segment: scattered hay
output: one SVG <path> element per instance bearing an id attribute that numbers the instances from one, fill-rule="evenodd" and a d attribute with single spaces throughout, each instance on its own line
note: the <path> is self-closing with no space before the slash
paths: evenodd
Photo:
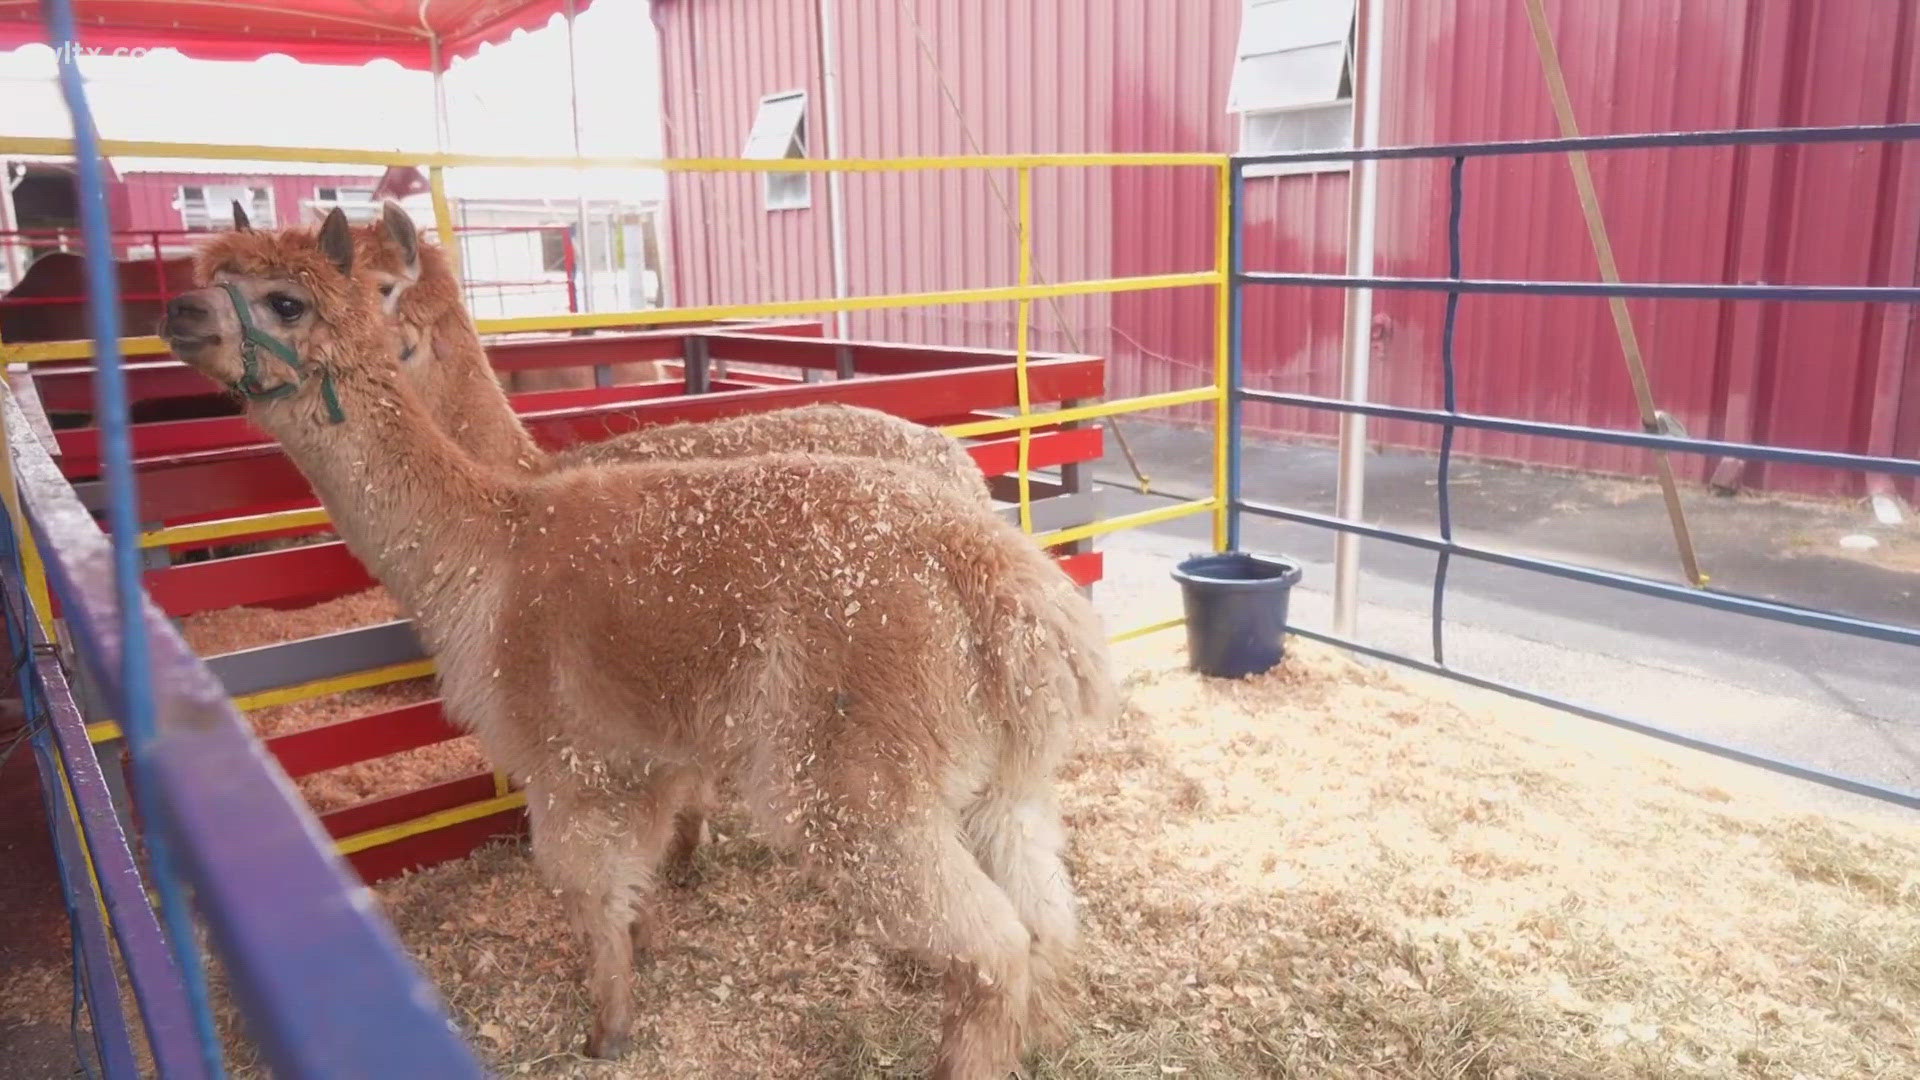
<path id="1" fill-rule="evenodd" d="M 195 614 L 182 621 L 182 634 L 198 655 L 209 656 L 390 621 L 404 616 L 383 588 L 376 587 L 314 605 L 288 610 L 242 607 Z M 425 787 L 489 768 L 475 740 L 466 737 L 300 778 L 296 782 L 314 811 L 324 813 L 370 799 Z M 263 739 L 433 699 L 435 692 L 432 678 L 423 678 L 251 711 L 247 717 Z"/>
<path id="2" fill-rule="evenodd" d="M 1086 732 L 1062 787 L 1073 833 L 1072 866 L 1087 906 L 1086 1005 L 1072 1040 L 1035 1058 L 1033 1077 L 1911 1078 L 1920 1070 L 1920 842 L 1877 821 L 1797 812 L 1781 783 L 1528 708 L 1461 694 L 1438 682 L 1397 678 L 1302 644 L 1285 670 L 1243 683 L 1212 683 L 1183 671 L 1163 640 L 1130 648 L 1129 711 L 1112 730 Z M 725 816 L 692 889 L 663 889 L 668 943 L 639 980 L 640 1050 L 611 1065 L 577 1057 L 588 1019 L 577 946 L 519 846 L 506 845 L 378 887 L 379 898 L 480 1053 L 501 1074 L 558 1077 L 898 1077 L 924 1075 L 937 1025 L 937 986 L 925 971 L 880 953 L 820 894 Z M 65 1023 L 67 972 L 32 969 L 0 979 L 0 1012 L 14 1022 Z M 224 1008 L 236 1075 L 263 1072 Z"/>
<path id="3" fill-rule="evenodd" d="M 1130 649 L 1129 712 L 1112 730 L 1087 731 L 1063 781 L 1074 872 L 1086 905 L 1088 999 L 1074 1038 L 1035 1060 L 1034 1077 L 1889 1077 L 1920 1074 L 1920 843 L 1876 822 L 1796 813 L 1769 779 L 1556 723 L 1546 711 L 1461 697 L 1438 683 L 1405 681 L 1302 644 L 1285 670 L 1243 683 L 1214 683 L 1185 672 L 1164 639 Z M 914 966 L 879 954 L 836 908 L 730 818 L 723 818 L 695 889 L 663 891 L 668 944 L 640 979 L 639 1050 L 613 1065 L 577 1057 L 588 1019 L 578 949 L 520 847 L 504 846 L 378 887 L 382 902 L 479 1051 L 503 1074 L 580 1077 L 885 1077 L 925 1075 L 937 1026 L 937 985 Z"/>

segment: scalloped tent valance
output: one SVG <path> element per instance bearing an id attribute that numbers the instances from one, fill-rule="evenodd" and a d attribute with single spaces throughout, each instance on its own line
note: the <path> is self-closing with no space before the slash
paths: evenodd
<path id="1" fill-rule="evenodd" d="M 411 69 L 428 70 L 432 67 L 432 40 L 439 38 L 443 65 L 474 54 L 483 44 L 503 42 L 517 30 L 538 28 L 565 9 L 565 0 L 335 0 L 270 3 L 237 0 L 74 0 L 83 50 L 106 52 L 169 48 L 199 59 L 248 60 L 279 52 L 305 63 L 358 64 L 385 58 Z M 38 4 L 0 4 L 0 50 L 47 42 Z M 575 11 L 585 11 L 593 0 L 575 0 Z"/>

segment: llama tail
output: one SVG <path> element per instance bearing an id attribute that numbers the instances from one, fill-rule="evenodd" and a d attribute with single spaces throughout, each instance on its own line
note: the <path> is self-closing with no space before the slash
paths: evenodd
<path id="1" fill-rule="evenodd" d="M 1001 534 L 1000 558 L 986 577 L 992 601 L 978 609 L 977 639 L 994 659 L 989 676 L 997 691 L 994 709 L 1007 737 L 989 781 L 961 816 L 966 844 L 982 867 L 1008 897 L 1031 935 L 1028 1032 L 1042 1043 L 1053 1042 L 1069 1029 L 1082 1001 L 1078 986 L 1079 902 L 1065 864 L 1066 834 L 1054 789 L 1053 771 L 1066 751 L 1072 728 L 1082 722 L 1107 723 L 1118 719 L 1120 694 L 1112 673 L 1104 628 L 1091 603 L 1030 539 L 1010 529 Z"/>
<path id="2" fill-rule="evenodd" d="M 1046 634 L 1062 652 L 1065 666 L 1071 678 L 1075 710 L 1081 718 L 1096 723 L 1110 723 L 1119 716 L 1120 696 L 1114 677 L 1105 627 L 1088 599 L 1070 584 L 1057 590 L 1050 598 L 1053 602 L 1042 609 L 1041 620 Z"/>
<path id="3" fill-rule="evenodd" d="M 1085 598 L 1046 553 L 1034 547 L 1030 539 L 1010 529 L 1005 532 L 994 573 L 987 574 L 992 599 L 978 613 L 975 637 L 997 656 L 990 678 L 998 683 L 1004 714 L 1042 727 L 1032 732 L 1044 742 L 1074 722 L 1109 723 L 1119 715 L 1120 695 L 1113 675 L 1105 630 L 1089 599 Z"/>

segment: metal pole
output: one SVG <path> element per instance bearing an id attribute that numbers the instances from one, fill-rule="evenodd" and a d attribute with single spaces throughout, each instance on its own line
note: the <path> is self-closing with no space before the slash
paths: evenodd
<path id="1" fill-rule="evenodd" d="M 19 248 L 30 239 L 18 228 L 13 206 L 13 192 L 15 184 L 11 175 L 0 176 L 0 214 L 0 230 L 9 234 L 3 246 L 8 289 L 18 283 L 22 270 Z M 0 163 L 0 169 L 10 173 L 7 163 Z"/>
<path id="2" fill-rule="evenodd" d="M 579 235 L 579 254 L 582 301 L 581 310 L 590 312 L 595 310 L 593 282 L 593 258 L 594 246 L 591 236 L 591 222 L 587 200 L 583 189 L 576 194 L 576 210 Z M 582 142 L 575 26 L 576 0 L 566 0 L 565 11 L 573 149 L 575 157 L 582 156 Z M 576 170 L 576 182 L 584 186 L 584 173 Z"/>
<path id="3" fill-rule="evenodd" d="M 1225 329 L 1225 411 L 1216 421 L 1226 428 L 1224 487 L 1217 493 L 1226 505 L 1225 534 L 1215 545 L 1223 550 L 1239 550 L 1241 542 L 1241 502 L 1244 437 L 1242 421 L 1244 369 L 1243 349 L 1245 288 L 1238 276 L 1244 271 L 1243 227 L 1245 170 L 1238 162 L 1230 162 L 1222 179 L 1228 219 L 1224 239 L 1227 271 Z"/>
<path id="4" fill-rule="evenodd" d="M 1354 72 L 1354 146 L 1378 146 L 1380 123 L 1380 97 L 1378 83 L 1381 73 L 1385 4 L 1380 0 L 1359 0 L 1359 61 Z M 1373 276 L 1377 213 L 1377 162 L 1370 160 L 1354 161 L 1350 189 L 1347 273 L 1356 276 Z M 1342 371 L 1342 397 L 1361 403 L 1368 399 L 1371 355 L 1372 289 L 1352 289 L 1347 294 Z M 1363 515 L 1367 418 L 1358 414 L 1345 414 L 1340 421 L 1335 515 L 1358 522 Z M 1360 537 L 1344 531 L 1335 541 L 1334 626 L 1337 635 L 1353 637 L 1358 609 Z"/>
<path id="5" fill-rule="evenodd" d="M 120 351 L 121 317 L 118 281 L 112 263 L 111 223 L 107 202 L 104 156 L 78 65 L 78 36 L 72 0 L 47 0 L 43 8 L 48 40 L 59 52 L 58 79 L 74 131 L 77 206 L 89 256 L 85 265 L 90 330 L 93 338 L 95 421 L 99 429 L 101 475 L 106 487 L 119 651 L 116 710 L 131 749 L 136 782 L 134 792 L 144 824 L 151 875 L 168 940 L 181 972 L 206 1075 L 217 1078 L 225 1075 L 206 977 L 186 890 L 177 870 L 175 847 L 179 840 L 153 773 L 159 717 L 142 582 L 142 558 L 139 544 L 137 475 L 134 471 L 127 381 Z"/>
<path id="6" fill-rule="evenodd" d="M 1032 253 L 1032 169 L 1023 167 L 1017 171 L 1019 285 L 1024 287 L 1031 284 Z M 1028 368 L 1032 301 L 1024 298 L 1017 303 L 1016 377 L 1019 412 L 1023 420 L 1031 415 L 1031 401 Z M 1030 458 L 1031 427 L 1023 424 L 1018 433 L 1017 471 L 1019 524 L 1023 532 L 1032 534 Z"/>
<path id="7" fill-rule="evenodd" d="M 429 168 L 430 196 L 434 212 L 436 230 L 441 247 L 450 261 L 456 280 L 463 280 L 462 260 L 444 180 L 444 170 L 438 165 Z M 450 143 L 450 121 L 445 88 L 445 63 L 439 36 L 430 37 L 434 109 L 434 135 L 437 150 L 445 153 Z M 422 4 L 422 15 L 424 19 L 426 4 Z"/>
<path id="8" fill-rule="evenodd" d="M 572 236 L 567 232 L 562 232 L 563 252 L 563 268 L 567 279 L 566 288 L 568 308 L 569 313 L 578 313 L 580 309 L 576 275 L 578 270 L 578 261 Z M 545 229 L 540 234 L 544 239 Z"/>
<path id="9" fill-rule="evenodd" d="M 161 249 L 161 241 L 159 231 L 153 231 L 149 237 L 151 242 L 156 282 L 156 289 L 159 299 L 163 304 L 170 298 L 165 266 Z"/>
<path id="10" fill-rule="evenodd" d="M 823 99 L 820 114 L 824 153 L 830 159 L 836 159 L 841 155 L 839 123 L 839 80 L 835 42 L 837 23 L 836 0 L 818 0 L 817 21 L 822 71 Z M 827 173 L 831 269 L 834 299 L 841 300 L 849 296 L 849 279 L 844 196 L 844 175 L 838 171 Z M 834 314 L 835 336 L 845 340 L 849 335 L 849 312 L 837 310 Z"/>

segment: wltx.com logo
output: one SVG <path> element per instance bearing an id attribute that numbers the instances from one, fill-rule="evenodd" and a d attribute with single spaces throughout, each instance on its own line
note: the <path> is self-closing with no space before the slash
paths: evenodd
<path id="1" fill-rule="evenodd" d="M 80 58 L 107 57 L 139 58 L 150 54 L 153 50 L 147 47 L 111 47 L 82 45 L 71 41 L 67 41 L 53 47 L 57 63 L 67 64 L 77 62 Z"/>

